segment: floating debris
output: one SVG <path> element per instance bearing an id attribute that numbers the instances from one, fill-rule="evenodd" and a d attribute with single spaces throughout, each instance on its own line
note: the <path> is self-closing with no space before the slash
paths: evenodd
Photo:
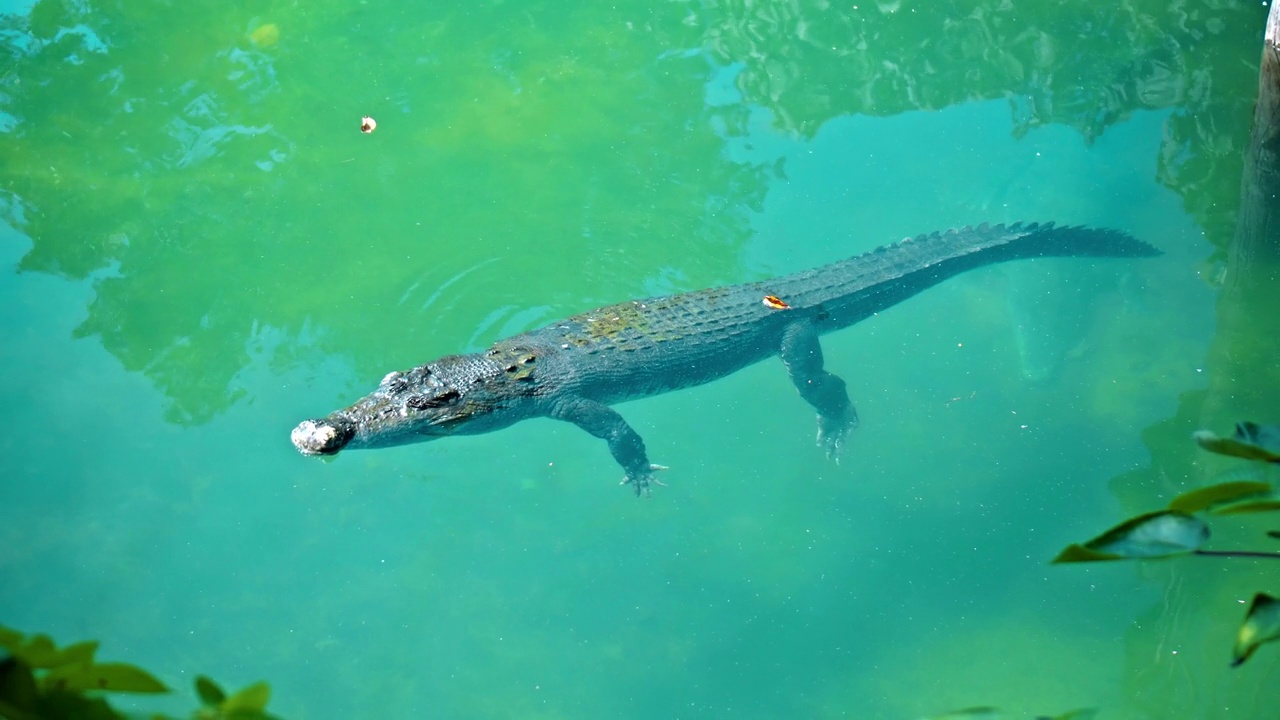
<path id="1" fill-rule="evenodd" d="M 772 295 L 766 295 L 762 300 L 763 304 L 774 309 L 789 309 L 791 306 L 776 296 Z"/>
<path id="2" fill-rule="evenodd" d="M 376 129 L 377 125 L 376 121 L 371 116 L 362 116 L 360 129 L 362 133 L 367 134 L 371 133 Z"/>

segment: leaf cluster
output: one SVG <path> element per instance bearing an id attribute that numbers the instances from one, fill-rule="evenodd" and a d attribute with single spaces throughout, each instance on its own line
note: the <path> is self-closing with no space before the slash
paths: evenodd
<path id="1" fill-rule="evenodd" d="M 1132 559 L 1147 560 L 1194 554 L 1225 557 L 1280 558 L 1280 553 L 1246 550 L 1209 550 L 1201 548 L 1211 536 L 1207 516 L 1280 511 L 1280 496 L 1271 482 L 1248 479 L 1227 481 L 1185 492 L 1174 498 L 1166 509 L 1141 514 L 1128 519 L 1088 541 L 1069 545 L 1054 559 L 1052 563 L 1074 563 Z M 1280 464 L 1280 425 L 1260 425 L 1250 422 L 1240 422 L 1231 437 L 1221 437 L 1209 431 L 1199 431 L 1192 436 L 1195 442 L 1208 451 L 1261 463 Z M 1261 644 L 1280 638 L 1280 599 L 1258 591 L 1237 631 L 1232 664 L 1238 666 L 1247 660 Z M 1280 539 L 1280 531 L 1271 531 L 1268 536 Z"/>
<path id="2" fill-rule="evenodd" d="M 86 640 L 59 648 L 47 634 L 28 636 L 0 625 L 0 716 L 9 720 L 124 720 L 127 716 L 111 706 L 104 695 L 110 693 L 163 694 L 171 691 L 150 673 L 129 663 L 98 662 L 95 657 L 99 642 Z M 197 720 L 279 720 L 265 711 L 271 690 L 265 682 L 256 683 L 230 695 L 209 678 L 198 675 L 194 688 L 203 706 L 191 714 Z M 151 715 L 152 720 L 169 720 L 161 715 Z"/>

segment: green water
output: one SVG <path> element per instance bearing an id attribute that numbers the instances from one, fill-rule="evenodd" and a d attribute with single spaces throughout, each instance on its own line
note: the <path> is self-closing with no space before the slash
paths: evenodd
<path id="1" fill-rule="evenodd" d="M 1276 392 L 1247 382 L 1274 369 L 1231 362 L 1233 342 L 1215 320 L 1225 248 L 1232 235 L 1266 7 L 1252 3 L 810 2 L 133 2 L 45 0 L 0 4 L 0 197 L 6 226 L 0 238 L 0 396 L 9 414 L 0 442 L 0 623 L 67 642 L 96 637 L 102 657 L 152 668 L 179 695 L 140 707 L 186 712 L 197 672 L 234 687 L 266 678 L 281 716 L 493 718 L 907 718 L 990 704 L 1016 719 L 1096 706 L 1104 718 L 1276 718 L 1280 651 L 1266 646 L 1241 669 L 1228 668 L 1231 638 L 1253 591 L 1280 590 L 1274 564 L 1261 561 L 1049 566 L 1056 551 L 1207 480 L 1186 436 L 1275 407 Z M 774 360 L 701 388 L 621 405 L 669 484 L 645 502 L 630 495 L 604 445 L 574 427 L 540 419 L 489 435 L 314 461 L 293 451 L 288 430 L 368 392 L 383 375 L 612 301 L 761 278 L 832 261 L 911 234 L 967 223 L 1044 220 L 1122 228 L 1164 249 L 1162 258 L 1139 261 L 1048 261 L 974 271 L 824 341 L 828 367 L 845 378 L 863 421 L 839 465 L 813 446 L 813 417 Z M 1222 545 L 1255 543 L 1266 519 L 1223 530 Z"/>

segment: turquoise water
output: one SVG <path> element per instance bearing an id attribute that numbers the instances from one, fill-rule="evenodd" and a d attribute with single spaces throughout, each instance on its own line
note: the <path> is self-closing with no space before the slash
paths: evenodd
<path id="1" fill-rule="evenodd" d="M 614 3 L 573 8 L 556 3 L 130 3 L 40 1 L 5 5 L 0 133 L 2 396 L 11 418 L 0 444 L 0 624 L 69 641 L 99 638 L 102 658 L 146 666 L 179 692 L 146 707 L 180 714 L 194 706 L 189 683 L 200 672 L 233 687 L 266 678 L 282 717 L 723 717 L 910 718 L 991 704 L 1018 718 L 1095 706 L 1103 718 L 1275 718 L 1280 653 L 1266 646 L 1243 668 L 1228 668 L 1231 638 L 1253 591 L 1277 591 L 1275 569 L 1263 561 L 1049 566 L 1056 551 L 1203 482 L 1212 470 L 1187 447 L 1190 430 L 1257 416 L 1277 394 L 1247 381 L 1275 371 L 1237 359 L 1245 343 L 1220 321 L 1225 247 L 1232 235 L 1266 7 L 1156 2 L 1015 7 L 1014 3 Z M 762 278 L 840 259 L 901 237 L 967 223 L 1045 220 L 1122 228 L 1164 249 L 1158 260 L 1037 262 L 973 271 L 824 341 L 828 367 L 846 379 L 863 421 L 838 465 L 813 446 L 813 417 L 774 360 L 709 385 L 618 407 L 669 471 L 652 500 L 635 500 L 603 444 L 572 426 L 537 419 L 494 434 L 315 461 L 293 451 L 288 430 L 367 393 L 383 375 L 612 301 Z M 1255 543 L 1265 519 L 1222 529 L 1222 547 Z M 360 134 L 361 115 L 377 118 L 376 132 Z"/>

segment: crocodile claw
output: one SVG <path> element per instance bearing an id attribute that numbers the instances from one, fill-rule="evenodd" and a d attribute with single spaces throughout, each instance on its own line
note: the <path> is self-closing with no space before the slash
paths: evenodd
<path id="1" fill-rule="evenodd" d="M 633 487 L 638 498 L 640 496 L 651 497 L 651 486 L 654 485 L 666 487 L 665 484 L 652 475 L 652 471 L 664 471 L 670 469 L 666 466 L 655 464 L 650 464 L 647 470 L 637 474 L 630 472 L 624 477 L 620 484 L 624 485 L 631 484 Z"/>
<path id="2" fill-rule="evenodd" d="M 840 419 L 834 419 L 819 415 L 818 422 L 817 445 L 824 449 L 828 459 L 838 463 L 851 430 L 856 426 L 856 422 L 850 422 Z"/>

